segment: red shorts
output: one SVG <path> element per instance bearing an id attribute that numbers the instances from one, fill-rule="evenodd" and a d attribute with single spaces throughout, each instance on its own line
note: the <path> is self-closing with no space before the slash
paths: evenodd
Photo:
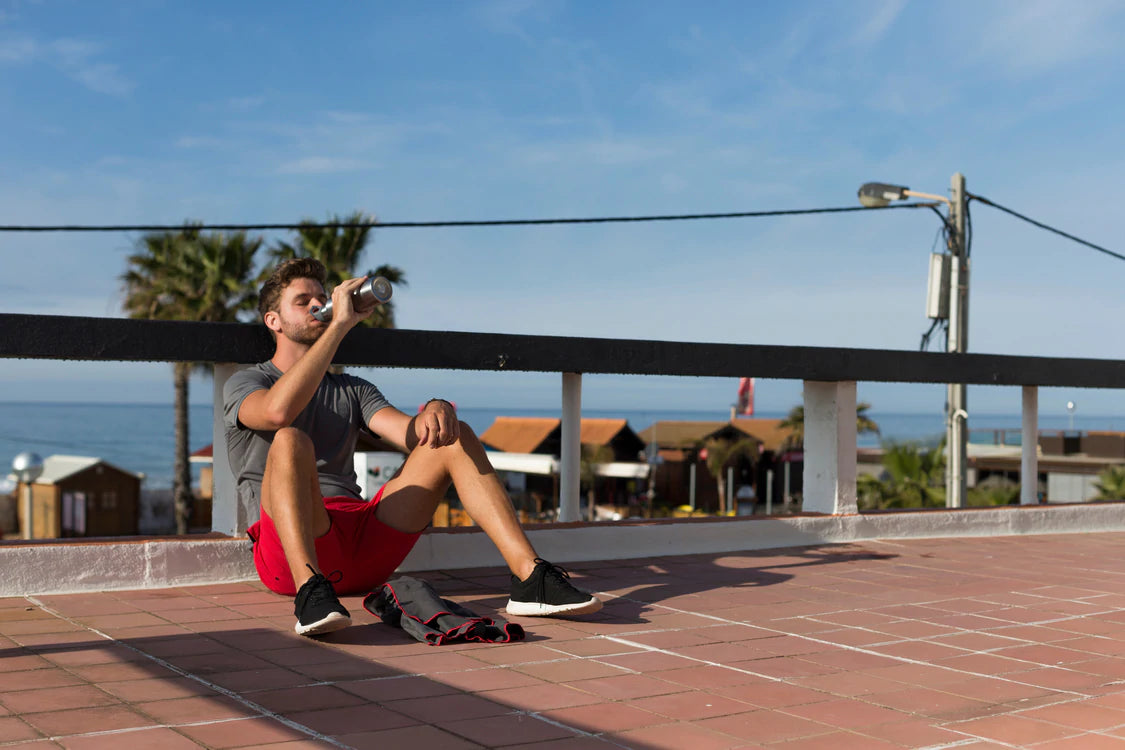
<path id="1" fill-rule="evenodd" d="M 367 594 L 386 582 L 414 546 L 421 533 L 406 533 L 398 531 L 377 520 L 375 510 L 382 496 L 382 487 L 371 501 L 363 501 L 348 497 L 331 497 L 323 499 L 331 522 L 330 531 L 315 540 L 317 564 L 321 572 L 332 580 L 337 594 Z M 253 549 L 255 565 L 261 580 L 270 590 L 283 595 L 295 596 L 297 589 L 272 519 L 263 510 L 260 520 L 247 530 L 254 543 Z"/>

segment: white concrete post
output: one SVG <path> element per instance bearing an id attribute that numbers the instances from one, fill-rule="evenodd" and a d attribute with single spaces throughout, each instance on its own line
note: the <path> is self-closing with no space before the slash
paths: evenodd
<path id="1" fill-rule="evenodd" d="M 242 536 L 248 527 L 258 520 L 259 509 L 254 503 L 243 503 L 238 496 L 235 478 L 229 462 L 226 444 L 223 402 L 223 389 L 228 379 L 246 366 L 226 363 L 214 365 L 213 404 L 213 468 L 212 530 L 232 536 Z"/>
<path id="2" fill-rule="evenodd" d="M 856 470 L 857 444 L 856 405 L 856 382 L 826 382 L 804 381 L 804 466 L 803 511 L 830 514 L 848 514 L 857 512 Z"/>
<path id="3" fill-rule="evenodd" d="M 580 471 L 581 389 L 581 373 L 562 373 L 562 402 L 560 480 L 559 522 L 571 522 L 579 520 Z"/>
<path id="4" fill-rule="evenodd" d="M 1038 390 L 1036 386 L 1022 386 L 1022 435 L 1021 444 L 1020 499 L 1021 505 L 1038 504 Z"/>
<path id="5" fill-rule="evenodd" d="M 697 467 L 693 460 L 689 467 L 689 504 L 692 511 L 695 511 L 696 507 L 696 475 Z"/>

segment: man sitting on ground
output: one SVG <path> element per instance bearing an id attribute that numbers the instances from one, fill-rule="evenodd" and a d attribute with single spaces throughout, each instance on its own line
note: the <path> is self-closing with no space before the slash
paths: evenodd
<path id="1" fill-rule="evenodd" d="M 450 402 L 434 398 L 414 417 L 393 408 L 374 385 L 358 377 L 328 371 L 344 335 L 375 310 L 375 303 L 356 309 L 352 295 L 366 277 L 343 282 L 332 291 L 333 316 L 327 324 L 314 318 L 309 309 L 326 305 L 324 265 L 313 259 L 295 259 L 281 263 L 261 288 L 259 310 L 277 345 L 272 359 L 232 375 L 224 389 L 224 418 L 228 450 L 240 497 L 259 504 L 262 519 L 250 528 L 256 568 L 263 583 L 278 594 L 295 596 L 296 633 L 307 635 L 326 633 L 351 625 L 350 617 L 337 595 L 367 593 L 384 583 L 411 550 L 451 483 L 469 514 L 495 544 L 513 575 L 507 613 L 522 616 L 578 615 L 599 611 L 603 602 L 571 585 L 565 570 L 538 557 L 519 524 L 510 501 L 473 430 L 457 419 Z M 358 433 L 363 426 L 408 453 L 404 464 L 370 502 L 360 497 L 352 460 Z"/>

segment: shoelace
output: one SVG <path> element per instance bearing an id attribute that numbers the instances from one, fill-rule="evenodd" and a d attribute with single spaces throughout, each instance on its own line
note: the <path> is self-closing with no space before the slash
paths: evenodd
<path id="1" fill-rule="evenodd" d="M 564 568 L 549 562 L 540 558 L 535 558 L 535 562 L 537 567 L 541 565 L 544 569 L 543 574 L 538 581 L 537 600 L 541 603 L 545 603 L 546 599 L 546 585 L 548 574 L 565 586 L 570 586 L 569 580 L 570 576 L 569 572 Z"/>
<path id="2" fill-rule="evenodd" d="M 338 570 L 334 571 L 327 576 L 317 572 L 311 565 L 305 564 L 313 574 L 312 582 L 314 584 L 309 593 L 308 598 L 308 602 L 312 604 L 318 604 L 329 598 L 337 598 L 332 584 L 342 581 L 342 571 Z"/>

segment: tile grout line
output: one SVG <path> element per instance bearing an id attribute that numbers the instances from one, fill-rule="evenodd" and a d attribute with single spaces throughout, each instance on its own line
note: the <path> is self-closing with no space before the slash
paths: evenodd
<path id="1" fill-rule="evenodd" d="M 163 723 L 157 724 L 81 733 L 36 738 L 31 740 L 16 740 L 0 742 L 0 747 L 6 747 L 24 744 L 32 742 L 50 742 L 75 738 L 94 737 L 132 733 L 156 729 L 175 729 L 187 727 L 206 726 L 217 724 L 250 720 L 262 717 L 241 717 L 175 724 L 167 724 Z"/>
<path id="2" fill-rule="evenodd" d="M 1050 690 L 1054 692 L 1069 694 L 1081 698 L 1091 698 L 1087 694 L 1070 690 L 1049 688 L 995 675 L 984 674 L 895 655 L 886 654 L 852 645 L 835 643 L 812 637 L 806 634 L 798 634 L 754 624 L 750 624 L 706 614 L 683 610 L 665 605 L 641 602 L 624 597 L 613 597 L 636 603 L 659 607 L 682 614 L 690 614 L 730 625 L 735 625 L 763 630 L 779 635 L 789 636 L 824 645 L 890 659 L 904 663 L 941 669 L 968 676 L 997 680 L 1026 687 Z M 674 652 L 667 652 L 677 656 L 693 659 Z M 1027 662 L 1040 668 L 1046 665 Z M 726 669 L 739 669 L 720 664 Z M 771 677 L 771 679 L 784 682 L 784 679 Z M 645 647 L 654 650 L 661 650 L 654 647 Z M 1070 671 L 1064 667 L 1052 667 Z M 615 595 L 599 592 L 607 596 Z M 977 653 L 968 650 L 967 654 Z"/>
<path id="3" fill-rule="evenodd" d="M 86 626 L 51 608 L 33 596 L 25 598 L 51 615 L 70 623 L 141 655 L 167 669 L 190 679 L 236 701 L 249 709 L 258 713 L 260 717 L 270 718 L 311 737 L 341 748 L 350 749 L 348 745 L 267 709 L 259 704 L 244 698 L 239 694 L 182 669 L 173 664 L 117 639 L 95 628 Z"/>
<path id="4" fill-rule="evenodd" d="M 266 717 L 274 719 L 313 738 L 323 740 L 344 749 L 352 747 L 272 712 L 232 691 L 188 672 L 166 661 L 120 641 L 92 627 L 88 627 L 54 610 L 32 597 L 25 597 L 31 602 L 50 614 L 131 650 L 167 668 L 231 698 L 248 707 L 259 712 L 259 716 L 244 717 L 176 725 L 160 724 L 88 733 L 77 735 L 63 735 L 32 740 L 36 742 L 75 737 L 111 735 L 160 728 L 174 729 L 183 726 L 198 726 Z M 592 733 L 543 716 L 537 712 L 514 709 L 507 715 L 522 715 L 531 717 L 582 736 L 597 739 L 618 747 L 625 747 L 599 734 Z M 590 656 L 579 656 L 559 652 L 563 658 L 528 663 L 560 663 L 576 660 L 592 660 L 600 657 L 629 654 L 634 652 L 623 652 L 617 654 Z M 420 673 L 409 673 L 390 677 L 370 678 L 362 682 L 409 677 L 435 678 L 434 676 Z M 299 687 L 322 686 L 336 686 L 338 680 L 320 680 Z M 494 665 L 482 664 L 483 669 L 507 669 L 512 665 Z M 610 664 L 626 674 L 638 674 L 635 670 Z M 454 670 L 454 673 L 479 671 L 480 667 L 468 670 Z M 0 743 L 1 748 L 14 743 Z"/>
<path id="5" fill-rule="evenodd" d="M 1120 607 L 1093 612 L 1060 616 L 1048 619 L 1014 623 L 985 615 L 974 615 L 1004 624 L 993 628 L 969 629 L 958 626 L 941 626 L 950 628 L 957 632 L 935 634 L 932 638 L 939 639 L 968 634 L 981 633 L 1029 645 L 1044 645 L 1041 641 L 1037 641 L 1005 635 L 994 631 L 1008 627 L 1038 627 L 1081 620 L 1087 617 L 1120 613 Z M 854 630 L 886 636 L 893 635 L 883 631 L 860 625 L 849 625 L 831 621 L 823 618 L 828 615 L 856 611 L 852 609 L 839 609 L 814 615 L 799 615 L 780 619 L 793 620 L 804 620 L 832 626 L 836 629 L 845 630 Z M 684 613 L 716 620 L 720 625 L 733 623 L 746 627 L 752 627 L 796 636 L 809 637 L 805 634 L 792 633 L 788 631 L 780 631 L 766 626 L 739 622 L 697 612 L 691 612 L 652 602 L 638 602 L 626 596 L 621 596 L 606 592 L 598 592 L 605 596 L 624 599 L 632 602 L 662 607 L 678 613 Z M 910 637 L 902 636 L 870 645 L 884 645 L 913 642 L 929 642 L 929 637 Z M 964 651 L 968 654 L 988 654 L 1008 647 L 1003 646 L 981 650 L 966 649 L 959 646 L 949 646 Z M 1085 633 L 1074 633 L 1075 638 L 1090 637 L 1113 641 L 1108 637 Z M 927 622 L 915 618 L 899 617 L 898 622 Z M 952 599 L 935 599 L 918 605 L 948 601 Z M 1039 666 L 1046 666 L 1035 662 L 1027 662 Z M 1020 661 L 1025 661 L 1012 657 L 1005 657 Z M 670 630 L 681 630 L 684 628 L 673 628 Z M 642 633 L 647 631 L 635 631 L 635 633 Z M 871 611 L 878 611 L 878 607 Z"/>
<path id="6" fill-rule="evenodd" d="M 666 649 L 630 641 L 614 636 L 602 635 L 596 637 L 618 643 L 641 648 L 647 651 L 673 656 L 708 666 L 712 666 L 777 682 L 786 682 L 783 678 L 773 676 L 696 657 L 686 656 Z"/>

